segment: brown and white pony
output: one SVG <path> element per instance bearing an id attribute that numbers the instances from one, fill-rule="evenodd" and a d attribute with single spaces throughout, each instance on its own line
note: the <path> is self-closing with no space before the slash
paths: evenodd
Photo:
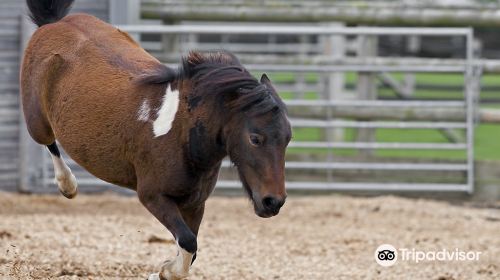
<path id="1" fill-rule="evenodd" d="M 182 279 L 186 277 L 197 250 L 197 236 L 206 201 L 215 186 L 222 159 L 228 155 L 237 168 L 243 185 L 253 203 L 256 214 L 262 217 L 276 216 L 285 201 L 284 168 L 285 149 L 292 136 L 284 105 L 264 74 L 259 82 L 228 52 L 204 54 L 193 52 L 183 59 L 178 71 L 166 67 L 146 52 L 127 34 L 92 16 L 84 14 L 66 16 L 73 0 L 27 0 L 32 19 L 40 27 L 34 34 L 25 52 L 21 74 L 22 102 L 28 130 L 35 141 L 48 147 L 53 160 L 58 188 L 65 197 L 72 198 L 77 194 L 77 183 L 71 171 L 62 159 L 56 144 L 56 139 L 71 158 L 95 176 L 110 183 L 136 190 L 140 201 L 175 237 L 179 251 L 175 260 L 165 262 L 160 272 L 151 275 L 150 279 Z"/>

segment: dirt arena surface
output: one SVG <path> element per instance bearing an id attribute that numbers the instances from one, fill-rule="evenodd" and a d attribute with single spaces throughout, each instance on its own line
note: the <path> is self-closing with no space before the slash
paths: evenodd
<path id="1" fill-rule="evenodd" d="M 212 197 L 208 202 L 205 217 L 200 230 L 198 258 L 191 271 L 191 279 L 250 279 L 434 279 L 439 280 L 466 279 L 500 279 L 500 207 L 479 208 L 468 206 L 458 206 L 445 202 L 389 197 L 366 198 L 332 195 L 324 196 L 290 197 L 279 216 L 271 219 L 262 219 L 255 216 L 248 201 L 242 198 Z M 170 234 L 151 216 L 144 210 L 135 197 L 122 197 L 113 195 L 79 196 L 71 201 L 59 196 L 30 196 L 0 193 L 0 279 L 145 279 L 161 262 L 175 254 L 175 245 Z M 377 246 L 388 242 L 396 247 L 413 248 L 422 251 L 459 248 L 464 251 L 482 251 L 479 261 L 424 262 L 418 263 L 400 261 L 391 267 L 380 267 L 374 260 L 374 252 Z"/>

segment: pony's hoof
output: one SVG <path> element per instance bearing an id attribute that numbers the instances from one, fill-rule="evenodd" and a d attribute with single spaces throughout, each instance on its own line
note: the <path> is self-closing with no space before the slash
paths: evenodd
<path id="1" fill-rule="evenodd" d="M 60 193 L 65 197 L 69 199 L 73 199 L 78 193 L 78 189 L 74 189 L 76 190 L 72 193 L 67 193 L 62 190 L 60 190 Z"/>
<path id="2" fill-rule="evenodd" d="M 75 177 L 73 174 L 69 174 L 69 175 L 57 177 L 55 178 L 56 184 L 57 184 L 61 194 L 67 198 L 70 199 L 74 198 L 77 195 L 78 191 L 77 182 Z"/>
<path id="3" fill-rule="evenodd" d="M 167 270 L 166 272 L 164 269 L 163 273 L 154 273 L 149 275 L 148 280 L 184 280 L 188 278 L 188 275 L 181 275 L 173 273 Z M 170 261 L 169 261 L 164 262 L 168 264 L 170 265 L 174 263 Z"/>
<path id="4" fill-rule="evenodd" d="M 160 275 L 159 277 L 159 273 L 152 273 L 154 274 L 150 274 L 147 280 L 161 280 Z"/>

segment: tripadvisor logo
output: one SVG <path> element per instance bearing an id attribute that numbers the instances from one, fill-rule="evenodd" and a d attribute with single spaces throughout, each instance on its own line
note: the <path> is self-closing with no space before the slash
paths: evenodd
<path id="1" fill-rule="evenodd" d="M 375 259 L 378 264 L 386 267 L 394 265 L 396 263 L 398 255 L 397 256 L 397 251 L 395 247 L 389 244 L 383 244 L 378 247 L 375 251 Z"/>
<path id="2" fill-rule="evenodd" d="M 453 250 L 442 249 L 437 251 L 422 251 L 414 249 L 403 248 L 397 249 L 393 246 L 389 244 L 384 244 L 379 246 L 378 246 L 374 253 L 375 261 L 380 265 L 386 267 L 394 265 L 397 262 L 399 254 L 400 261 L 409 261 L 417 263 L 424 261 L 478 261 L 482 252 L 468 251 L 463 251 L 457 248 Z"/>

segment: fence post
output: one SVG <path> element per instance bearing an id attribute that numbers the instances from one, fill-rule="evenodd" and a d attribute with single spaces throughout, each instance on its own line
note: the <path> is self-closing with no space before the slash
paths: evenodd
<path id="1" fill-rule="evenodd" d="M 307 85 L 306 77 L 306 73 L 302 72 L 294 74 L 295 78 L 294 89 L 295 90 L 294 95 L 294 99 L 302 99 L 305 97 Z M 301 58 L 304 58 L 308 56 L 310 39 L 310 35 L 300 35 L 299 38 L 300 45 L 297 51 L 297 56 Z"/>
<path id="2" fill-rule="evenodd" d="M 377 96 L 376 77 L 374 73 L 368 72 L 358 72 L 357 91 L 357 98 L 363 100 L 375 100 Z M 359 58 L 364 58 L 373 57 L 377 55 L 378 40 L 376 36 L 363 35 L 358 37 L 358 52 L 357 54 Z M 375 141 L 375 130 L 371 128 L 361 128 L 357 130 L 356 141 L 361 142 L 367 142 L 367 143 Z M 361 154 L 367 156 L 371 156 L 374 152 L 370 149 L 365 149 L 360 151 Z"/>
<path id="3" fill-rule="evenodd" d="M 406 92 L 410 93 L 410 96 L 414 96 L 416 88 L 416 81 L 415 74 L 413 73 L 405 73 L 404 76 L 403 85 L 406 91 Z M 414 56 L 418 56 L 418 52 L 420 51 L 421 47 L 421 37 L 419 36 L 413 35 L 415 36 L 411 36 L 408 38 L 407 47 L 407 51 Z"/>
<path id="4" fill-rule="evenodd" d="M 346 98 L 344 91 L 345 89 L 345 75 L 341 72 L 335 72 L 324 75 L 325 83 L 324 90 L 326 91 L 324 95 L 327 100 L 341 100 Z M 334 35 L 330 36 L 324 36 L 323 51 L 324 55 L 334 60 L 342 60 L 345 56 L 345 37 L 341 35 Z M 333 141 L 340 142 L 344 141 L 344 128 L 332 128 L 327 130 L 327 134 L 326 137 L 328 141 Z M 325 24 L 330 27 L 344 27 L 344 23 L 332 22 Z M 329 110 L 328 120 L 336 117 L 331 115 L 331 110 Z"/>
<path id="5" fill-rule="evenodd" d="M 345 91 L 345 75 L 341 72 L 330 72 L 320 76 L 323 84 L 321 88 L 323 92 L 321 97 L 327 100 L 340 100 L 345 98 L 344 89 Z M 342 60 L 345 56 L 345 37 L 341 35 L 322 36 L 322 47 L 323 54 L 330 59 L 335 60 L 333 59 Z M 326 135 L 323 136 L 327 142 L 344 142 L 344 128 L 327 128 L 325 131 Z M 336 27 L 344 27 L 345 25 L 339 22 L 330 22 L 325 24 L 326 26 L 335 28 Z M 329 170 L 326 174 L 328 182 L 334 182 L 334 174 L 332 170 Z M 327 159 L 330 163 L 334 161 L 334 155 L 332 149 L 329 149 L 327 155 Z M 326 118 L 330 121 L 335 118 L 331 109 L 328 109 Z"/>
<path id="6" fill-rule="evenodd" d="M 20 101 L 19 102 L 20 106 L 19 135 L 19 184 L 18 188 L 19 192 L 31 192 L 37 187 L 41 187 L 43 184 L 44 149 L 38 144 L 33 141 L 28 132 L 22 110 L 21 95 L 19 94 Z M 21 14 L 20 19 L 21 26 L 20 43 L 20 47 L 21 61 L 25 49 L 30 39 L 36 28 L 34 24 L 29 19 L 27 16 Z"/>

